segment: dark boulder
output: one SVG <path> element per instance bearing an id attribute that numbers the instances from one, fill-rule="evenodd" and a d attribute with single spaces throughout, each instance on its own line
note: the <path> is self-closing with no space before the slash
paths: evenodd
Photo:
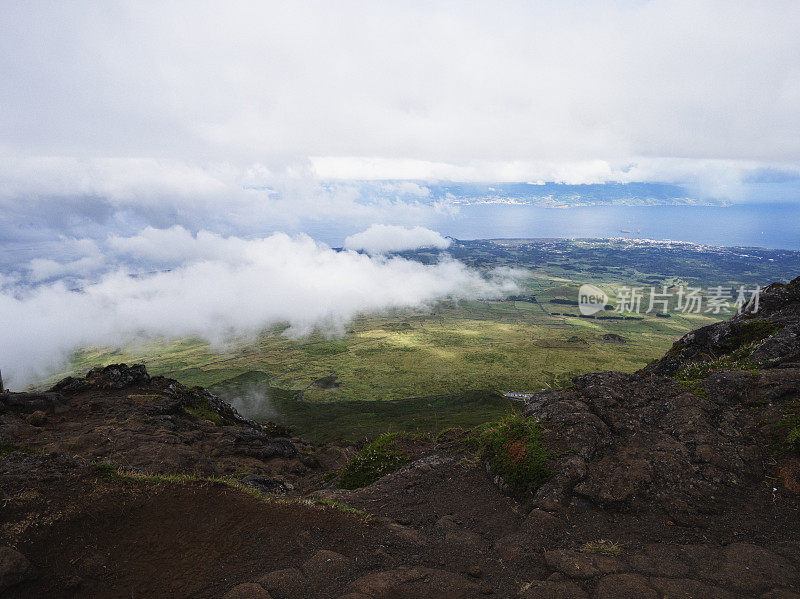
<path id="1" fill-rule="evenodd" d="M 788 285 L 772 284 L 762 292 L 759 311 L 745 313 L 687 334 L 659 362 L 633 374 L 602 372 L 575 377 L 570 387 L 538 393 L 525 405 L 524 414 L 542 421 L 548 444 L 555 449 L 548 468 L 555 474 L 535 494 L 534 505 L 544 510 L 561 511 L 588 505 L 613 510 L 663 509 L 673 521 L 694 524 L 724 509 L 748 488 L 764 490 L 760 484 L 770 467 L 776 442 L 787 435 L 786 416 L 795 412 L 800 382 L 800 277 Z M 790 462 L 783 463 L 788 490 L 796 487 Z"/>
<path id="2" fill-rule="evenodd" d="M 235 449 L 237 453 L 257 458 L 263 460 L 279 457 L 284 458 L 294 457 L 298 454 L 298 450 L 289 438 L 275 438 L 271 437 L 266 433 L 260 430 L 246 428 L 236 429 L 234 437 Z"/>
<path id="3" fill-rule="evenodd" d="M 144 364 L 137 364 L 130 366 L 123 364 L 113 364 L 103 367 L 92 368 L 83 379 L 70 377 L 61 380 L 52 387 L 51 391 L 58 392 L 68 395 L 79 393 L 92 389 L 123 389 L 134 386 L 147 385 L 151 379 Z"/>
<path id="4" fill-rule="evenodd" d="M 240 483 L 245 486 L 256 490 L 266 494 L 278 494 L 283 495 L 288 494 L 294 491 L 294 486 L 286 481 L 281 479 L 262 475 L 248 475 L 240 479 Z"/>
<path id="5" fill-rule="evenodd" d="M 798 338 L 800 331 L 800 276 L 787 284 L 773 283 L 760 292 L 758 305 L 748 306 L 729 320 L 712 324 L 690 332 L 677 341 L 662 359 L 644 369 L 653 374 L 671 376 L 693 364 L 728 357 L 739 361 L 747 359 L 756 363 L 767 363 L 773 365 L 783 362 L 796 362 L 800 357 Z"/>
<path id="6" fill-rule="evenodd" d="M 11 587 L 29 579 L 32 575 L 33 571 L 31 564 L 24 555 L 10 547 L 0 547 L 0 593 Z"/>

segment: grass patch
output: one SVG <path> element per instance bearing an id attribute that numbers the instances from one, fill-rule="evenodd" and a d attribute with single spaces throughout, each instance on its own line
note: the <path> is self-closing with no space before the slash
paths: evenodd
<path id="1" fill-rule="evenodd" d="M 450 438 L 464 438 L 465 430 L 461 427 L 447 427 L 434 433 L 432 436 L 433 441 L 437 443 L 446 442 Z"/>
<path id="2" fill-rule="evenodd" d="M 757 373 L 759 369 L 758 365 L 748 360 L 753 351 L 753 344 L 740 347 L 728 355 L 718 358 L 714 358 L 706 361 L 689 364 L 685 366 L 676 374 L 676 378 L 680 381 L 690 381 L 702 379 L 715 372 L 723 370 L 747 370 L 753 373 Z"/>
<path id="3" fill-rule="evenodd" d="M 199 419 L 211 421 L 218 426 L 222 424 L 222 418 L 219 413 L 215 411 L 207 400 L 198 403 L 193 406 L 184 408 L 187 413 Z"/>
<path id="4" fill-rule="evenodd" d="M 310 498 L 281 498 L 268 495 L 257 489 L 242 484 L 239 479 L 240 474 L 221 477 L 204 475 L 195 473 L 154 474 L 122 468 L 108 462 L 96 462 L 91 465 L 102 478 L 136 483 L 185 485 L 195 483 L 218 485 L 223 485 L 237 491 L 244 492 L 262 501 L 279 504 L 290 505 L 294 504 L 322 508 L 334 509 L 360 518 L 365 521 L 371 519 L 371 515 L 364 511 L 333 500 Z"/>
<path id="5" fill-rule="evenodd" d="M 397 433 L 387 433 L 380 436 L 365 447 L 351 459 L 342 471 L 340 481 L 340 486 L 345 489 L 355 489 L 367 486 L 393 471 L 410 459 L 397 448 Z"/>
<path id="6" fill-rule="evenodd" d="M 587 542 L 578 549 L 582 553 L 609 556 L 614 556 L 619 555 L 622 551 L 622 546 L 618 543 L 605 539 L 596 540 Z"/>
<path id="7" fill-rule="evenodd" d="M 120 472 L 118 467 L 114 465 L 109 462 L 95 462 L 91 464 L 91 465 L 94 470 L 100 477 L 105 478 L 111 479 L 120 476 Z"/>
<path id="8" fill-rule="evenodd" d="M 542 444 L 542 430 L 537 420 L 525 417 L 518 413 L 508 415 L 499 421 L 479 427 L 473 434 L 472 442 L 478 445 L 494 472 L 502 477 L 515 493 L 533 492 L 553 475 L 545 465 L 550 453 Z"/>
<path id="9" fill-rule="evenodd" d="M 703 398 L 707 398 L 708 396 L 704 388 L 702 379 L 682 379 L 678 381 L 681 386 L 688 391 L 699 397 Z"/>
<path id="10" fill-rule="evenodd" d="M 9 442 L 0 442 L 0 457 L 8 455 L 17 452 L 29 455 L 34 455 L 43 453 L 41 450 Z"/>
<path id="11" fill-rule="evenodd" d="M 130 394 L 126 396 L 129 399 L 136 401 L 151 402 L 155 400 L 163 399 L 165 396 L 160 393 L 146 393 L 142 394 Z"/>
<path id="12" fill-rule="evenodd" d="M 286 500 L 285 503 L 295 503 L 320 507 L 327 507 L 356 516 L 364 520 L 368 520 L 372 518 L 372 516 L 366 512 L 357 508 L 335 501 L 327 499 L 311 498 L 298 498 L 300 499 Z"/>
<path id="13" fill-rule="evenodd" d="M 778 424 L 778 431 L 785 431 L 785 435 L 783 439 L 780 443 L 779 452 L 785 452 L 800 450 L 800 406 L 797 402 L 793 402 L 788 408 L 784 415 L 784 417 Z"/>
<path id="14" fill-rule="evenodd" d="M 790 445 L 796 448 L 800 445 L 800 418 L 795 418 L 792 428 L 790 428 L 788 432 L 784 442 L 788 445 Z"/>
<path id="15" fill-rule="evenodd" d="M 346 340 L 331 340 L 331 341 L 309 344 L 303 348 L 305 352 L 309 356 L 318 357 L 335 355 L 343 353 L 348 351 L 349 345 Z"/>

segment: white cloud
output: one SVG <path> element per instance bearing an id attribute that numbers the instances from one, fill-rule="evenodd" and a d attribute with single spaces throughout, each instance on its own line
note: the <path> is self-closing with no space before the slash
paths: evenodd
<path id="1" fill-rule="evenodd" d="M 199 231 L 196 236 L 177 224 L 169 229 L 159 229 L 147 227 L 135 236 L 127 237 L 113 235 L 109 237 L 108 244 L 110 248 L 120 254 L 126 255 L 134 259 L 157 263 L 180 264 L 205 260 L 222 260 L 230 264 L 238 264 L 249 259 L 253 247 L 258 247 L 258 243 L 234 237 L 226 237 L 206 231 Z"/>
<path id="2" fill-rule="evenodd" d="M 31 259 L 27 265 L 30 281 L 39 282 L 69 276 L 79 278 L 84 278 L 103 269 L 106 265 L 106 259 L 97 243 L 93 239 L 84 238 L 80 239 L 61 237 L 58 244 L 60 260 L 39 257 Z"/>
<path id="3" fill-rule="evenodd" d="M 100 195 L 119 205 L 134 198 L 139 202 L 156 200 L 163 195 L 195 198 L 219 193 L 229 189 L 238 173 L 230 166 L 223 164 L 204 168 L 179 162 L 161 161 L 148 158 L 107 158 L 95 157 L 88 159 L 60 156 L 32 156 L 16 154 L 13 150 L 6 149 L 0 156 L 0 178 L 4 183 L 0 195 L 4 198 L 23 198 L 35 195 Z"/>
<path id="4" fill-rule="evenodd" d="M 87 345 L 122 342 L 143 336 L 174 336 L 199 335 L 218 343 L 232 335 L 250 335 L 273 322 L 290 322 L 290 334 L 302 335 L 317 327 L 333 332 L 341 331 L 355 314 L 395 308 L 418 307 L 445 296 L 468 298 L 506 294 L 516 289 L 515 273 L 505 270 L 483 275 L 449 259 L 430 266 L 398 258 L 373 257 L 349 251 L 338 252 L 305 236 L 290 237 L 279 233 L 263 239 L 245 240 L 200 233 L 194 238 L 178 228 L 165 231 L 145 231 L 127 244 L 115 240 L 115 248 L 158 259 L 186 260 L 183 266 L 148 276 L 132 277 L 121 271 L 110 272 L 95 283 L 85 285 L 80 292 L 70 291 L 61 281 L 25 290 L 0 289 L 0 364 L 10 386 L 19 386 L 54 371 L 74 348 Z M 172 245 L 174 249 L 164 254 L 160 249 Z"/>
<path id="5" fill-rule="evenodd" d="M 4 232 L 10 237 L 33 224 L 38 236 L 44 228 L 71 235 L 91 233 L 96 238 L 118 227 L 119 233 L 126 234 L 148 225 L 161 229 L 176 225 L 195 231 L 205 229 L 248 235 L 278 230 L 296 229 L 302 221 L 347 223 L 351 227 L 364 227 L 377 220 L 414 224 L 429 222 L 441 210 L 441 206 L 429 200 L 430 189 L 413 181 L 382 182 L 374 188 L 375 194 L 365 194 L 361 183 L 341 181 L 331 185 L 317 178 L 309 161 L 298 159 L 270 168 L 259 162 L 241 168 L 226 162 L 194 166 L 186 163 L 133 158 L 80 160 L 62 157 L 15 156 L 11 151 L 0 152 L 0 210 L 5 218 L 0 224 L 0 238 Z"/>
<path id="6" fill-rule="evenodd" d="M 400 226 L 378 224 L 374 224 L 366 230 L 347 237 L 344 242 L 344 248 L 352 250 L 362 250 L 372 254 L 382 254 L 429 247 L 431 248 L 446 249 L 452 242 L 435 231 L 419 226 L 408 228 Z"/>
<path id="7" fill-rule="evenodd" d="M 270 216 L 290 211 L 310 193 L 319 212 L 335 214 L 342 203 L 357 213 L 357 206 L 297 181 L 314 178 L 307 159 L 323 177 L 359 172 L 370 178 L 592 182 L 623 180 L 626 164 L 641 164 L 640 176 L 660 176 L 646 164 L 677 160 L 699 187 L 725 191 L 730 185 L 702 167 L 704 161 L 717 161 L 736 178 L 742 163 L 800 165 L 800 77 L 795 58 L 800 52 L 800 3 L 776 0 L 732 6 L 722 1 L 655 0 L 648 2 L 373 3 L 263 2 L 148 3 L 144 2 L 70 3 L 5 2 L 0 32 L 0 135 L 7 149 L 0 163 L 0 188 L 6 195 L 101 194 L 119 205 L 134 203 L 157 209 L 167 195 L 209 206 L 225 197 L 220 213 L 233 206 L 233 219 L 248 220 L 263 201 Z M 254 177 L 286 178 L 295 198 L 277 206 L 241 189 Z"/>
<path id="8" fill-rule="evenodd" d="M 605 160 L 555 161 L 540 160 L 490 161 L 474 160 L 461 164 L 436 163 L 421 160 L 353 157 L 312 157 L 311 161 L 317 176 L 328 179 L 374 181 L 401 179 L 411 179 L 428 181 L 561 183 L 569 185 L 644 182 L 672 182 L 691 186 L 705 196 L 738 199 L 740 186 L 747 177 L 766 168 L 800 177 L 800 163 L 774 162 L 768 164 L 755 161 L 735 160 L 637 157 L 611 162 Z"/>
<path id="9" fill-rule="evenodd" d="M 104 266 L 104 262 L 101 258 L 85 257 L 77 260 L 65 262 L 60 262 L 47 258 L 34 258 L 29 263 L 28 268 L 31 274 L 32 281 L 37 282 L 68 276 L 72 276 L 82 278 L 86 277 L 99 270 Z"/>

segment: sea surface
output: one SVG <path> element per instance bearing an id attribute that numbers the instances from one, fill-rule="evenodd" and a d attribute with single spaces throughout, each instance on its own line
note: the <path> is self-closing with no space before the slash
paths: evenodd
<path id="1" fill-rule="evenodd" d="M 458 239 L 539 238 L 629 238 L 684 241 L 719 246 L 757 247 L 800 251 L 800 203 L 752 203 L 727 206 L 698 206 L 676 205 L 646 206 L 595 206 L 560 208 L 507 204 L 463 204 L 456 213 L 429 215 L 423 222 L 382 223 L 387 224 L 419 224 Z M 4 238 L 0 234 L 0 276 L 37 257 L 52 258 L 62 262 L 82 258 L 81 254 L 64 245 L 59 238 L 20 241 Z M 317 240 L 333 247 L 341 247 L 346 236 L 362 231 L 371 223 L 346 221 L 330 222 L 307 220 L 292 228 L 261 228 L 242 235 L 246 237 L 265 237 L 276 231 L 283 231 L 290 234 L 305 233 Z M 117 232 L 123 235 L 135 235 L 137 228 Z M 107 232 L 94 237 L 100 242 L 106 240 Z"/>
<path id="2" fill-rule="evenodd" d="M 800 250 L 800 203 L 754 203 L 728 206 L 598 206 L 559 208 L 501 204 L 481 204 L 462 206 L 457 214 L 440 216 L 424 225 L 443 234 L 460 239 L 537 238 L 623 237 L 686 241 L 718 246 L 737 246 Z M 334 227 L 320 225 L 305 226 L 304 231 L 316 239 L 335 246 L 340 245 L 346 235 L 357 231 L 344 226 Z"/>

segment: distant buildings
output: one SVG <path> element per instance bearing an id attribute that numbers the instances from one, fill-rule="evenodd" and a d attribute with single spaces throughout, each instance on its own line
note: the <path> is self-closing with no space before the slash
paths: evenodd
<path id="1" fill-rule="evenodd" d="M 521 401 L 526 401 L 531 399 L 534 395 L 533 393 L 513 392 L 504 392 L 503 396 L 514 400 Z"/>

